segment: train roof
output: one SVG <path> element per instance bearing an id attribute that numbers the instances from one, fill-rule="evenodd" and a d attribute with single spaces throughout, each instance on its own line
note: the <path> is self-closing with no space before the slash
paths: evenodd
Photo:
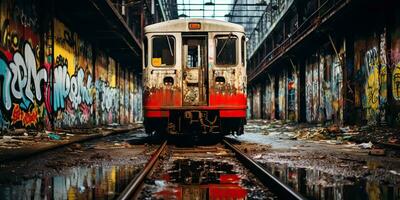
<path id="1" fill-rule="evenodd" d="M 225 32 L 223 31 L 230 32 L 240 32 L 244 33 L 244 29 L 243 26 L 236 24 L 224 21 L 211 19 L 200 19 L 192 18 L 190 19 L 179 19 L 162 22 L 146 26 L 144 30 L 146 34 L 147 33 L 153 33 L 176 32 Z M 189 22 L 197 22 L 201 23 L 201 28 L 197 30 L 189 30 Z"/>

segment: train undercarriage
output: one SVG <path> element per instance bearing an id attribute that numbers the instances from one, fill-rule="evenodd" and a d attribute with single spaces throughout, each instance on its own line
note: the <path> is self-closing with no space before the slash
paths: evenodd
<path id="1" fill-rule="evenodd" d="M 158 117 L 154 118 L 150 117 L 145 117 L 144 124 L 147 134 L 155 134 L 159 135 L 166 134 L 170 135 L 189 134 L 203 134 L 240 135 L 244 133 L 244 129 L 243 128 L 246 122 L 246 118 L 228 117 L 221 118 L 218 110 L 173 110 L 168 112 L 168 116 L 164 117 Z"/>

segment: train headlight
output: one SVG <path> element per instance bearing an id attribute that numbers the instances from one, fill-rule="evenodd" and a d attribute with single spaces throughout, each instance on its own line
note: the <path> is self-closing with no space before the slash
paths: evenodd
<path id="1" fill-rule="evenodd" d="M 174 83 L 174 79 L 171 77 L 164 77 L 163 81 L 164 85 L 168 86 L 172 86 Z"/>
<path id="2" fill-rule="evenodd" d="M 221 76 L 219 76 L 215 78 L 215 82 L 217 85 L 221 85 L 225 84 L 225 78 Z"/>

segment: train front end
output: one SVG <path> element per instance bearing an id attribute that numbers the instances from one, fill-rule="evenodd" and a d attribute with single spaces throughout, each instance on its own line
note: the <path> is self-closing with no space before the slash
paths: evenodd
<path id="1" fill-rule="evenodd" d="M 222 134 L 243 134 L 243 127 L 246 122 L 246 79 L 245 38 L 243 26 L 221 21 L 197 19 L 188 20 L 174 20 L 151 25 L 145 28 L 145 37 L 143 43 L 143 72 L 144 92 L 143 96 L 144 118 L 144 123 L 147 134 L 190 134 L 194 133 L 203 134 L 217 133 Z"/>

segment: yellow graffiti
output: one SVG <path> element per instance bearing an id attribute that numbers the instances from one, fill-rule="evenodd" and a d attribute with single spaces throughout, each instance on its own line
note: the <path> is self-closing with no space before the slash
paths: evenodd
<path id="1" fill-rule="evenodd" d="M 54 22 L 54 32 L 56 40 L 55 39 L 54 47 L 54 51 L 55 57 L 62 55 L 62 57 L 66 58 L 68 62 L 67 66 L 68 72 L 71 75 L 75 73 L 75 60 L 74 51 L 73 47 L 70 46 L 66 40 L 73 40 L 73 38 L 66 38 L 65 33 L 68 33 L 69 31 L 65 25 L 61 22 L 55 19 Z M 72 37 L 74 36 L 69 36 Z"/>
<path id="2" fill-rule="evenodd" d="M 109 86 L 112 87 L 116 87 L 116 63 L 114 59 L 110 58 L 109 59 L 108 74 L 108 78 Z"/>
<path id="3" fill-rule="evenodd" d="M 365 86 L 365 90 L 367 94 L 367 98 L 368 106 L 373 110 L 377 110 L 379 105 L 379 72 L 377 67 L 373 67 L 373 68 L 369 75 L 367 85 Z"/>
<path id="4" fill-rule="evenodd" d="M 398 63 L 396 67 L 393 71 L 392 80 L 392 88 L 393 96 L 395 100 L 400 101 L 400 63 Z"/>

